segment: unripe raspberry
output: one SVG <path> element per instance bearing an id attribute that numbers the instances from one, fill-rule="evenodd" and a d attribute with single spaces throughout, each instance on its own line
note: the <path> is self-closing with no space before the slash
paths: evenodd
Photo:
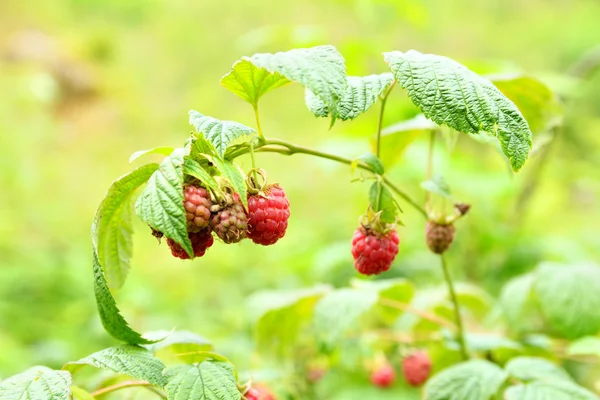
<path id="1" fill-rule="evenodd" d="M 210 221 L 211 227 L 218 237 L 222 239 L 226 243 L 236 243 L 245 238 L 248 227 L 248 219 L 242 204 L 239 200 L 239 198 L 236 194 L 232 204 L 214 213 Z"/>
<path id="2" fill-rule="evenodd" d="M 432 364 L 428 354 L 424 352 L 416 352 L 403 359 L 402 366 L 403 373 L 406 380 L 411 386 L 420 386 L 427 380 L 431 372 Z"/>
<path id="3" fill-rule="evenodd" d="M 214 242 L 214 240 L 210 229 L 205 229 L 199 232 L 188 232 L 188 236 L 191 242 L 195 257 L 199 257 L 203 256 L 208 248 L 211 247 Z M 190 258 L 187 252 L 177 243 L 172 239 L 167 239 L 167 243 L 170 248 L 172 255 L 177 258 L 184 259 L 188 259 Z"/>
<path id="4" fill-rule="evenodd" d="M 388 364 L 386 364 L 379 367 L 371 373 L 371 380 L 372 384 L 379 387 L 384 388 L 391 386 L 395 380 L 396 376 L 394 369 Z"/>
<path id="5" fill-rule="evenodd" d="M 210 209 L 212 203 L 208 192 L 205 188 L 189 185 L 184 188 L 184 206 L 186 217 L 187 228 L 188 232 L 198 232 L 207 227 L 211 216 Z"/>
<path id="6" fill-rule="evenodd" d="M 442 224 L 432 221 L 428 221 L 425 228 L 426 243 L 431 251 L 437 254 L 442 254 L 449 248 L 453 241 L 455 233 L 455 227 L 451 224 Z"/>
<path id="7" fill-rule="evenodd" d="M 352 241 L 352 252 L 355 262 L 355 267 L 358 272 L 365 275 L 375 275 L 389 270 L 394 259 L 398 252 L 399 238 L 395 229 L 390 230 L 384 234 L 368 229 L 361 225 L 355 232 Z"/>
<path id="8" fill-rule="evenodd" d="M 288 221 L 290 214 L 289 208 L 290 204 L 283 189 L 277 185 L 272 185 L 262 194 L 252 195 L 248 197 L 248 236 L 254 243 L 266 246 L 271 245 L 275 243 L 284 236 L 288 225 Z"/>

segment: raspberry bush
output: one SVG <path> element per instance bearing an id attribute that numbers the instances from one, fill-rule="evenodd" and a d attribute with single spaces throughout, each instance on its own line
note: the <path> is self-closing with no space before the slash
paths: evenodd
<path id="1" fill-rule="evenodd" d="M 492 143 L 503 155 L 508 167 L 516 173 L 524 166 L 532 148 L 532 131 L 517 105 L 536 93 L 502 91 L 490 80 L 445 57 L 413 51 L 383 53 L 382 71 L 387 63 L 389 71 L 366 76 L 347 76 L 344 57 L 331 45 L 273 53 L 261 53 L 238 60 L 220 84 L 251 105 L 256 117 L 256 128 L 190 110 L 189 121 L 195 131 L 178 147 L 163 147 L 137 152 L 131 161 L 150 154 L 163 154 L 162 162 L 144 164 L 113 182 L 98 208 L 92 227 L 94 290 L 101 322 L 108 335 L 123 343 L 67 364 L 61 371 L 38 366 L 0 382 L 0 399 L 87 399 L 137 387 L 149 388 L 147 395 L 176 400 L 210 398 L 222 400 L 398 398 L 434 400 L 547 399 L 597 399 L 596 395 L 576 383 L 538 339 L 523 336 L 505 337 L 503 332 L 487 332 L 483 316 L 506 314 L 507 321 L 526 318 L 538 324 L 526 333 L 544 330 L 574 340 L 590 335 L 587 343 L 561 350 L 567 356 L 596 341 L 600 323 L 595 316 L 599 304 L 587 302 L 576 316 L 563 319 L 556 310 L 573 300 L 578 287 L 598 285 L 598 269 L 587 265 L 575 266 L 568 274 L 554 265 L 546 265 L 504 288 L 496 314 L 491 313 L 490 299 L 473 285 L 455 285 L 447 253 L 460 244 L 462 221 L 471 205 L 456 201 L 442 177 L 432 173 L 436 137 L 454 138 L 461 133 Z M 258 293 L 247 300 L 256 337 L 256 351 L 270 356 L 276 368 L 240 371 L 204 338 L 186 331 L 137 332 L 120 313 L 114 294 L 124 284 L 132 254 L 132 223 L 128 211 L 133 208 L 151 236 L 175 257 L 199 264 L 217 236 L 220 247 L 239 242 L 228 251 L 243 253 L 245 246 L 278 246 L 295 224 L 290 212 L 295 200 L 284 191 L 285 182 L 270 182 L 258 163 L 268 154 L 313 156 L 347 165 L 353 182 L 368 183 L 358 229 L 341 233 L 349 244 L 344 257 L 356 267 L 347 269 L 352 277 L 347 288 L 322 285 L 304 289 Z M 270 137 L 261 129 L 258 104 L 262 96 L 291 82 L 305 86 L 305 104 L 314 117 L 329 118 L 329 126 L 355 119 L 377 104 L 380 111 L 370 150 L 349 158 Z M 415 284 L 401 277 L 403 237 L 423 233 L 433 261 L 439 264 L 444 286 L 415 291 Z M 410 140 L 398 148 L 383 143 L 409 133 L 430 137 L 423 178 L 424 202 L 418 201 L 415 188 L 389 171 Z M 383 131 L 383 120 L 391 91 L 403 91 L 423 114 Z M 109 382 L 90 393 L 72 382 L 80 365 L 89 365 L 132 378 L 122 382 Z M 319 193 L 313 193 L 308 177 L 304 187 L 316 201 L 312 214 L 296 216 L 317 223 L 329 214 L 318 206 Z M 423 221 L 403 223 L 403 208 L 410 208 Z M 344 193 L 326 193 L 347 202 Z M 276 364 L 282 356 L 294 361 Z M 266 385 L 254 384 L 257 374 Z M 271 247 L 262 249 L 266 258 Z M 403 380 L 395 377 L 401 369 Z"/>

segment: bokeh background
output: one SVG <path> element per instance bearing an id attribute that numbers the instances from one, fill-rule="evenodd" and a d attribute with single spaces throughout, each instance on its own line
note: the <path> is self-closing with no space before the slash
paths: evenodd
<path id="1" fill-rule="evenodd" d="M 95 209 L 112 180 L 133 168 L 126 162 L 133 151 L 163 145 L 180 146 L 190 133 L 186 112 L 192 108 L 205 114 L 254 126 L 252 108 L 219 85 L 219 80 L 241 56 L 332 43 L 345 55 L 349 75 L 386 72 L 381 52 L 412 49 L 449 56 L 484 74 L 522 71 L 538 77 L 563 98 L 564 127 L 544 157 L 534 157 L 517 176 L 508 173 L 504 161 L 493 148 L 462 135 L 452 152 L 441 143 L 436 149 L 435 168 L 452 187 L 455 198 L 473 204 L 472 213 L 460 223 L 456 245 L 448 256 L 457 279 L 480 284 L 494 296 L 505 280 L 534 268 L 542 260 L 571 261 L 600 260 L 600 74 L 593 70 L 593 49 L 600 45 L 600 2 L 593 0 L 412 1 L 382 0 L 274 2 L 268 1 L 100 0 L 0 1 L 0 379 L 38 363 L 56 367 L 114 343 L 99 324 L 92 289 L 90 226 Z M 367 206 L 368 183 L 352 183 L 349 168 L 299 155 L 288 158 L 274 154 L 258 154 L 258 161 L 273 182 L 281 182 L 292 202 L 292 215 L 286 239 L 269 249 L 246 243 L 229 246 L 217 244 L 201 259 L 186 263 L 172 258 L 165 244 L 159 246 L 145 226 L 138 222 L 131 273 L 125 287 L 117 294 L 119 306 L 135 328 L 141 331 L 176 328 L 191 330 L 207 337 L 241 369 L 251 370 L 261 363 L 261 355 L 255 351 L 244 299 L 257 290 L 309 287 L 321 282 L 341 287 L 354 277 L 349 241 L 359 216 Z M 291 85 L 268 94 L 260 103 L 264 134 L 354 157 L 367 150 L 378 120 L 375 108 L 351 123 L 340 123 L 328 131 L 328 121 L 314 119 L 303 104 L 303 87 Z M 404 205 L 401 251 L 388 277 L 405 276 L 423 286 L 441 281 L 438 261 L 425 250 L 422 217 Z M 424 178 L 427 136 L 419 137 L 389 173 L 396 183 L 419 199 L 425 196 L 419 184 Z M 413 116 L 419 112 L 398 89 L 389 100 L 386 126 Z"/>

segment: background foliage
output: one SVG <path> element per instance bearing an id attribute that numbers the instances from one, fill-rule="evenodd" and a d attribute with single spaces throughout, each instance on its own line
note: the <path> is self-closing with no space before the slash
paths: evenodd
<path id="1" fill-rule="evenodd" d="M 458 227 L 458 240 L 448 255 L 455 276 L 466 283 L 481 285 L 493 300 L 505 282 L 532 271 L 515 292 L 555 293 L 562 278 L 549 279 L 548 274 L 560 274 L 542 260 L 571 264 L 600 260 L 599 158 L 600 148 L 600 74 L 591 74 L 581 82 L 568 73 L 582 56 L 600 43 L 594 33 L 600 8 L 596 1 L 393 1 L 309 1 L 274 8 L 268 1 L 242 2 L 131 1 L 65 0 L 41 3 L 4 0 L 0 6 L 0 150 L 0 379 L 39 364 L 60 368 L 62 364 L 114 344 L 99 324 L 92 291 L 89 231 L 95 207 L 114 178 L 130 170 L 126 158 L 137 149 L 167 145 L 178 146 L 189 133 L 187 110 L 193 108 L 205 114 L 254 126 L 251 108 L 216 83 L 241 55 L 331 43 L 347 58 L 348 74 L 360 76 L 388 71 L 380 55 L 384 51 L 413 49 L 450 56 L 480 73 L 501 74 L 523 71 L 534 75 L 565 97 L 565 127 L 545 157 L 532 158 L 519 175 L 511 175 L 493 148 L 460 136 L 451 153 L 439 146 L 435 167 L 451 185 L 455 198 L 472 203 L 472 211 Z M 315 288 L 289 304 L 302 308 L 315 300 L 321 283 L 340 288 L 356 277 L 349 252 L 351 234 L 367 203 L 367 184 L 350 184 L 350 169 L 319 160 L 309 163 L 300 155 L 282 160 L 278 155 L 258 154 L 259 163 L 286 188 L 293 208 L 287 237 L 271 249 L 243 243 L 238 246 L 215 246 L 201 259 L 189 264 L 177 261 L 135 220 L 134 256 L 127 284 L 119 293 L 119 306 L 141 332 L 176 327 L 209 336 L 219 352 L 228 356 L 240 371 L 260 371 L 268 379 L 270 368 L 295 369 L 293 357 L 275 362 L 253 337 L 263 326 L 253 327 L 253 316 L 260 312 L 260 295 L 249 296 L 257 290 Z M 264 133 L 353 157 L 369 149 L 364 145 L 374 132 L 378 110 L 374 108 L 351 124 L 338 123 L 328 132 L 328 120 L 314 118 L 305 106 L 303 88 L 291 85 L 261 98 L 261 114 Z M 403 277 L 412 280 L 427 301 L 442 278 L 436 258 L 427 252 L 423 239 L 423 222 L 419 215 L 405 206 L 400 252 L 388 278 Z M 418 198 L 425 193 L 418 187 L 424 176 L 427 136 L 421 134 L 388 174 Z M 599 324 L 592 308 L 587 324 L 557 319 L 555 307 L 545 313 L 551 330 L 566 337 L 597 333 Z M 417 114 L 418 110 L 399 89 L 388 100 L 386 127 Z M 597 390 L 593 369 L 582 370 L 580 360 L 566 365 L 587 387 Z M 533 121 L 534 145 L 545 143 Z M 545 280 L 536 276 L 546 268 Z M 586 266 L 575 267 L 585 276 Z"/>

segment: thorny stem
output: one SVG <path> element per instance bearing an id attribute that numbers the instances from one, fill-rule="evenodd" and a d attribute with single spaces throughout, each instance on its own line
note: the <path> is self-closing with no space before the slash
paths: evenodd
<path id="1" fill-rule="evenodd" d="M 129 380 L 131 381 L 126 381 L 118 383 L 117 384 L 102 388 L 95 391 L 90 396 L 95 397 L 119 390 L 134 387 L 145 387 L 152 391 L 163 399 L 168 398 L 160 392 L 154 390 L 151 383 L 147 381 L 135 381 Z"/>
<path id="2" fill-rule="evenodd" d="M 255 149 L 256 152 L 273 152 L 285 155 L 301 154 L 305 154 L 327 159 L 349 165 L 353 163 L 353 160 L 347 158 L 324 152 L 297 145 L 278 139 L 265 139 L 263 143 L 259 144 Z M 410 196 L 395 185 L 386 177 L 382 176 L 384 183 L 393 191 L 417 210 L 426 218 L 427 214 L 423 208 L 414 200 Z M 230 156 L 233 159 L 247 153 L 248 149 L 242 148 Z M 356 165 L 360 168 L 371 172 L 375 172 L 367 164 L 361 161 Z"/>
<path id="3" fill-rule="evenodd" d="M 457 329 L 458 327 L 457 336 L 457 340 L 458 340 L 463 360 L 468 360 L 469 358 L 468 351 L 465 339 L 464 330 L 460 311 L 460 307 L 457 296 L 455 291 L 454 286 L 446 260 L 445 256 L 442 254 L 440 257 L 445 280 L 450 293 L 452 303 L 453 303 Z"/>
<path id="4" fill-rule="evenodd" d="M 381 104 L 378 122 L 378 125 L 376 139 L 376 155 L 379 159 L 380 155 L 380 151 L 381 133 L 383 124 L 383 120 L 386 102 L 388 97 L 392 90 L 394 86 L 396 81 L 394 80 L 388 89 L 385 94 L 381 99 Z"/>

